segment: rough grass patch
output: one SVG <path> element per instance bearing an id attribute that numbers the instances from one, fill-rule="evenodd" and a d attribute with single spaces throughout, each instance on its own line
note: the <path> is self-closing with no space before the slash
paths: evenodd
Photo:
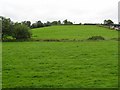
<path id="1" fill-rule="evenodd" d="M 88 40 L 105 40 L 105 38 L 101 36 L 93 36 L 87 39 Z"/>

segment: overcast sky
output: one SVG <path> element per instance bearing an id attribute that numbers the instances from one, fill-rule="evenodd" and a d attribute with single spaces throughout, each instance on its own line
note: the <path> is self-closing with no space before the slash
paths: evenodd
<path id="1" fill-rule="evenodd" d="M 20 21 L 29 20 L 33 22 L 40 20 L 43 22 L 50 21 L 58 20 L 62 20 L 67 19 L 73 22 L 80 23 L 80 22 L 84 23 L 88 22 L 88 23 L 92 22 L 93 23 L 102 23 L 104 19 L 112 19 L 116 24 L 118 21 L 118 1 L 120 0 L 0 0 L 0 16 L 10 17 L 13 21 Z"/>

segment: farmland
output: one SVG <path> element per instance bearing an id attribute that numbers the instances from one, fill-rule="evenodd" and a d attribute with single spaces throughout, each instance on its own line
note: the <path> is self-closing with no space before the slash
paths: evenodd
<path id="1" fill-rule="evenodd" d="M 84 40 L 86 41 L 60 42 L 3 42 L 3 75 L 3 88 L 47 88 L 59 88 L 94 88 L 92 87 L 107 88 L 105 87 L 111 88 L 118 87 L 118 41 L 112 38 L 117 38 L 118 36 L 118 32 L 116 31 L 101 27 L 95 26 L 52 26 L 50 27 L 32 29 L 32 34 L 33 32 L 32 38 L 35 39 L 59 39 L 57 40 L 65 39 L 69 41 L 70 40 Z M 95 41 L 91 41 L 87 40 L 87 39 L 92 36 L 101 36 L 105 38 L 107 40 Z"/>
<path id="2" fill-rule="evenodd" d="M 71 39 L 69 40 L 73 39 L 80 40 L 86 39 L 92 36 L 102 36 L 107 39 L 116 38 L 118 37 L 118 32 L 113 30 L 110 30 L 110 29 L 97 26 L 91 26 L 87 25 L 89 26 L 85 25 L 87 26 L 81 25 L 82 26 L 70 25 L 72 26 L 66 25 L 68 26 L 56 26 L 41 28 L 34 29 L 32 30 L 33 34 L 33 38 L 42 39 Z"/>

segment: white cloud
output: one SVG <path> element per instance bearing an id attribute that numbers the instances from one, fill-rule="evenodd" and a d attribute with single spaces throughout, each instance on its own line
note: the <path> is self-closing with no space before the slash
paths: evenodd
<path id="1" fill-rule="evenodd" d="M 117 23 L 118 19 L 117 10 L 118 12 L 118 1 L 120 0 L 0 0 L 0 15 L 7 17 L 10 17 L 12 20 L 17 21 L 29 20 L 33 22 L 39 20 L 43 21 L 44 22 L 48 20 L 49 21 L 58 20 L 62 20 L 67 19 L 77 23 L 82 22 L 88 22 L 99 23 L 103 22 L 104 19 L 111 19 L 115 22 Z"/>

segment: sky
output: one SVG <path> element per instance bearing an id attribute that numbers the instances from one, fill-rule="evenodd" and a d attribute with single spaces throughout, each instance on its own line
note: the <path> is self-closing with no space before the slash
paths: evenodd
<path id="1" fill-rule="evenodd" d="M 20 22 L 22 21 L 29 20 L 32 22 L 34 22 L 40 20 L 43 22 L 49 21 L 60 20 L 62 21 L 66 19 L 75 23 L 104 23 L 102 22 L 106 19 L 110 19 L 114 21 L 116 23 L 118 23 L 118 4 L 119 0 L 0 0 L 0 16 L 4 16 L 10 18 L 11 18 L 11 20 L 16 22 L 16 21 Z"/>

